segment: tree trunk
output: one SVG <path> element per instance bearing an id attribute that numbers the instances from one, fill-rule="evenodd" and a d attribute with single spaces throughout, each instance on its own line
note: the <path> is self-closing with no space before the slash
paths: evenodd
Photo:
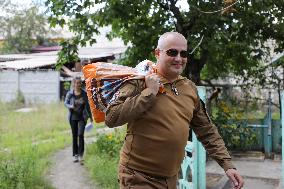
<path id="1" fill-rule="evenodd" d="M 206 63 L 208 58 L 209 53 L 208 50 L 202 49 L 201 58 L 199 59 L 194 58 L 194 54 L 192 54 L 188 57 L 188 61 L 186 67 L 184 71 L 184 76 L 185 76 L 192 81 L 197 85 L 198 85 L 201 83 L 201 79 L 200 74 L 202 69 Z"/>

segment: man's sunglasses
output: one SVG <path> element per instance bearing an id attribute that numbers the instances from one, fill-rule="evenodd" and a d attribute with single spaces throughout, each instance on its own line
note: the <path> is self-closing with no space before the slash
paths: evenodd
<path id="1" fill-rule="evenodd" d="M 167 55 L 171 57 L 176 57 L 180 52 L 180 57 L 185 58 L 187 58 L 188 54 L 188 51 L 183 50 L 179 51 L 176 49 L 171 49 L 165 50 L 161 49 L 159 50 L 165 51 Z"/>

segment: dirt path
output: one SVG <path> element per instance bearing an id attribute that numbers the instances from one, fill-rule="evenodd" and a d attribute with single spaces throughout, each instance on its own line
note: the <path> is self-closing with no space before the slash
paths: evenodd
<path id="1" fill-rule="evenodd" d="M 48 178 L 51 182 L 53 187 L 57 189 L 98 189 L 98 187 L 96 187 L 94 183 L 92 183 L 84 166 L 80 165 L 80 163 L 73 163 L 73 159 L 71 151 L 72 149 L 73 148 L 69 147 L 62 150 L 58 151 L 54 156 L 52 159 L 53 165 L 48 176 Z"/>
<path id="2" fill-rule="evenodd" d="M 71 146 L 57 152 L 52 158 L 52 162 L 53 164 L 49 173 L 48 178 L 52 185 L 56 189 L 99 189 L 91 180 L 84 166 L 80 165 L 80 163 L 73 163 L 72 150 Z M 102 128 L 95 131 L 98 133 L 111 133 L 116 129 L 111 128 Z M 85 137 L 85 142 L 86 148 L 89 143 L 95 142 L 96 138 L 94 137 Z M 117 129 L 121 129 L 124 127 L 118 127 Z"/>

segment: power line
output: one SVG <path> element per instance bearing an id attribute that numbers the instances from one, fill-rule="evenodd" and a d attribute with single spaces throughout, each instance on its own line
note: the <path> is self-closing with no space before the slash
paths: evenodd
<path id="1" fill-rule="evenodd" d="M 201 39 L 197 45 L 189 54 L 193 54 L 197 48 L 201 45 L 202 41 L 203 41 L 204 35 L 202 35 Z"/>
<path id="2" fill-rule="evenodd" d="M 237 1 L 230 5 L 224 8 L 214 11 L 203 11 L 198 8 L 199 7 L 192 6 L 200 12 L 206 14 L 212 14 L 216 13 L 221 12 L 233 6 L 238 3 L 239 3 L 240 0 L 237 0 Z"/>

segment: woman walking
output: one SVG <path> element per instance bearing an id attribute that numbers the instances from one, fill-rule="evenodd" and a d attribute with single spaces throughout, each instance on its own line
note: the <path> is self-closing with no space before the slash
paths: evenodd
<path id="1" fill-rule="evenodd" d="M 68 118 L 71 128 L 72 132 L 73 146 L 73 152 L 74 162 L 79 162 L 83 165 L 84 145 L 84 136 L 85 126 L 87 122 L 89 116 L 92 122 L 92 118 L 86 92 L 82 89 L 82 82 L 80 77 L 75 77 L 72 81 L 73 90 L 72 88 L 68 91 L 66 95 L 64 104 L 68 109 L 69 111 Z"/>

